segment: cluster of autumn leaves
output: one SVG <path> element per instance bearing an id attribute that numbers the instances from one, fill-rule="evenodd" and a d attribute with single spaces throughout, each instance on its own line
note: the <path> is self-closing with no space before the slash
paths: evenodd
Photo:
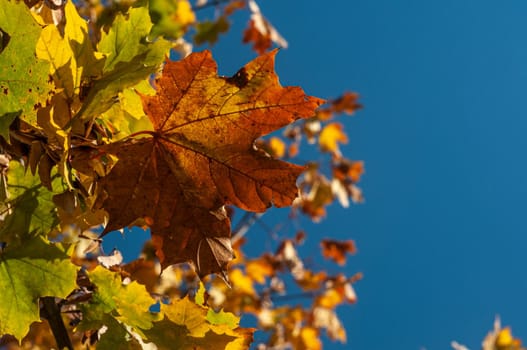
<path id="1" fill-rule="evenodd" d="M 4 345 L 20 339 L 24 348 L 56 343 L 60 347 L 75 348 L 92 344 L 102 349 L 116 346 L 147 348 L 150 342 L 161 348 L 214 348 L 244 349 L 252 342 L 254 329 L 239 327 L 239 315 L 253 313 L 260 329 L 269 331 L 268 346 L 320 349 L 323 330 L 333 339 L 345 341 L 345 329 L 336 315 L 338 305 L 356 301 L 352 285 L 359 277 L 308 270 L 297 251 L 303 235 L 275 242 L 276 250 L 256 258 L 244 258 L 242 236 L 231 237 L 231 216 L 236 206 L 256 217 L 272 206 L 290 206 L 318 220 L 333 199 L 349 197 L 362 172 L 362 163 L 345 160 L 337 146 L 347 140 L 341 125 L 331 119 L 344 110 L 350 115 L 358 107 L 356 94 L 347 94 L 319 109 L 324 100 L 308 96 L 299 87 L 282 87 L 274 70 L 275 51 L 268 52 L 273 42 L 285 46 L 285 41 L 263 16 L 255 1 L 231 1 L 218 5 L 214 21 L 197 21 L 189 2 L 182 0 L 170 4 L 164 1 L 99 3 L 89 2 L 80 7 L 81 16 L 73 3 L 31 2 L 24 3 L 2 0 L 0 10 L 2 40 L 0 86 L 6 101 L 1 107 L 2 187 L 0 286 L 5 291 L 0 304 L 0 331 Z M 243 38 L 262 54 L 231 77 L 220 77 L 210 52 L 190 53 L 183 36 L 193 29 L 195 43 L 213 43 L 226 28 L 230 14 L 247 6 L 251 19 Z M 133 226 L 150 228 L 152 237 L 141 258 L 124 265 L 118 252 L 104 256 L 100 244 L 105 234 Z M 331 182 L 313 162 L 308 168 L 290 163 L 305 145 L 303 139 L 318 145 L 329 161 Z M 322 241 L 322 254 L 340 264 L 355 250 L 353 242 Z M 288 293 L 293 282 L 309 301 L 302 306 L 274 305 L 274 299 Z M 172 49 L 183 53 L 184 59 L 164 62 Z M 260 138 L 288 125 L 284 134 Z M 47 320 L 54 334 L 37 322 L 41 317 Z M 38 270 L 40 284 L 29 281 Z M 296 181 L 303 172 L 300 193 Z M 50 310 L 48 296 L 56 297 Z M 102 235 L 92 230 L 103 225 Z M 62 321 L 52 310 L 63 313 Z"/>
<path id="2" fill-rule="evenodd" d="M 193 8 L 188 1 L 86 1 L 77 8 L 70 2 L 37 1 L 15 2 L 0 0 L 0 90 L 3 99 L 0 105 L 0 199 L 0 290 L 0 331 L 2 344 L 14 348 L 54 347 L 79 348 L 92 345 L 102 348 L 148 348 L 152 342 L 160 349 L 224 348 L 245 350 L 253 342 L 255 328 L 240 328 L 239 315 L 254 314 L 260 348 L 321 349 L 323 335 L 345 343 L 346 331 L 336 312 L 339 306 L 357 301 L 353 285 L 362 275 L 331 274 L 305 262 L 298 250 L 310 235 L 296 229 L 283 231 L 270 243 L 274 248 L 254 258 L 244 255 L 244 244 L 254 238 L 246 233 L 269 207 L 293 207 L 287 220 L 296 221 L 302 214 L 317 222 L 326 215 L 326 208 L 336 201 L 345 206 L 363 199 L 357 184 L 364 171 L 363 162 L 346 158 L 339 147 L 348 141 L 342 124 L 334 120 L 341 114 L 351 115 L 361 107 L 356 94 L 348 93 L 328 102 L 306 95 L 299 87 L 282 87 L 274 70 L 275 51 L 269 51 L 273 45 L 284 47 L 288 44 L 262 13 L 255 1 L 198 1 Z M 246 9 L 250 18 L 242 39 L 261 55 L 230 77 L 219 76 L 210 52 L 191 53 L 193 44 L 214 43 L 229 27 L 229 17 Z M 100 247 L 104 234 L 134 226 L 149 228 L 152 236 L 138 259 L 124 264 L 118 251 L 105 255 Z M 321 240 L 321 255 L 343 266 L 347 256 L 357 251 L 353 241 Z M 58 298 L 52 302 L 62 314 L 62 321 L 39 306 L 49 295 Z M 300 156 L 312 146 L 323 157 L 301 166 Z M 214 18 L 198 20 L 195 12 L 211 6 L 215 7 Z M 231 234 L 231 220 L 241 209 L 245 213 Z M 171 52 L 179 52 L 184 59 L 164 61 Z M 45 323 L 37 322 L 41 317 L 47 319 L 53 334 Z M 102 233 L 93 228 L 104 226 Z M 300 302 L 282 302 L 291 298 Z"/>

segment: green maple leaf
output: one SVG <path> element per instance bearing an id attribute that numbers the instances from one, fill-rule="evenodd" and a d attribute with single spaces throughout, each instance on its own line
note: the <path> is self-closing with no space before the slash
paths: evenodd
<path id="1" fill-rule="evenodd" d="M 35 124 L 36 120 L 35 106 L 44 103 L 50 88 L 47 82 L 48 78 L 49 64 L 35 57 L 35 47 L 42 30 L 40 26 L 36 23 L 27 7 L 23 2 L 15 1 L 0 0 L 0 94 L 1 98 L 0 109 L 0 135 L 6 137 L 8 133 L 8 127 L 17 116 L 21 116 L 28 123 Z"/>
<path id="2" fill-rule="evenodd" d="M 61 246 L 52 244 L 41 237 L 35 237 L 18 246 L 7 246 L 0 255 L 0 309 L 0 334 L 11 334 L 20 340 L 28 333 L 30 324 L 40 320 L 38 298 L 45 296 L 52 296 L 64 298 L 76 287 L 76 281 L 77 267 L 71 263 L 70 258 Z"/>
<path id="3" fill-rule="evenodd" d="M 110 316 L 105 315 L 102 321 L 107 328 L 105 332 L 101 335 L 100 339 L 97 343 L 97 350 L 136 350 L 144 349 L 138 341 L 129 332 L 125 325 L 119 322 L 115 319 Z"/>
<path id="4" fill-rule="evenodd" d="M 52 200 L 54 193 L 45 188 L 42 184 L 38 175 L 33 175 L 28 171 L 17 161 L 10 161 L 7 173 L 7 189 L 8 195 L 1 205 L 3 212 L 3 218 L 0 222 L 0 241 L 5 242 L 23 242 L 24 239 L 35 233 L 39 233 L 48 234 L 59 224 L 56 211 L 56 207 Z M 52 178 L 52 186 L 59 193 L 64 190 L 62 182 L 57 175 Z"/>
<path id="5" fill-rule="evenodd" d="M 155 65 L 163 61 L 167 50 L 170 46 L 170 43 L 162 39 L 152 43 L 148 38 L 152 25 L 147 7 L 141 7 L 135 8 L 131 7 L 126 15 L 118 13 L 112 25 L 107 33 L 103 32 L 101 39 L 98 45 L 98 50 L 107 56 L 104 67 L 104 72 L 109 72 L 115 69 L 116 65 L 121 62 L 127 63 L 132 61 L 135 57 L 148 51 L 146 58 L 145 65 Z"/>
<path id="6" fill-rule="evenodd" d="M 102 77 L 95 81 L 81 109 L 77 115 L 87 119 L 97 116 L 109 109 L 115 102 L 115 97 L 126 88 L 133 86 L 144 80 L 148 79 L 150 75 L 156 72 L 173 44 L 160 38 L 152 42 L 149 36 L 152 25 L 147 7 L 139 8 L 131 8 L 126 16 L 118 14 L 107 34 L 103 33 L 101 40 L 98 46 L 98 50 L 107 55 Z"/>
<path id="7" fill-rule="evenodd" d="M 120 274 L 108 270 L 100 266 L 88 273 L 89 279 L 97 287 L 90 302 L 86 305 L 82 305 L 83 315 L 83 320 L 79 326 L 79 330 L 95 329 L 105 325 L 104 319 L 108 314 L 120 322 L 134 328 L 140 334 L 140 329 L 149 329 L 152 325 L 152 321 L 157 320 L 157 315 L 150 312 L 149 309 L 156 302 L 146 290 L 145 286 L 141 285 L 135 281 L 123 286 Z"/>

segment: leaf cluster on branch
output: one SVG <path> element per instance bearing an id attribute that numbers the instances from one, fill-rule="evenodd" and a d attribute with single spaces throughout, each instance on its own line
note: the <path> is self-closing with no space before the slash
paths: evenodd
<path id="1" fill-rule="evenodd" d="M 242 249 L 249 230 L 270 207 L 293 207 L 288 221 L 296 221 L 301 212 L 317 222 L 326 215 L 326 208 L 337 200 L 344 206 L 363 200 L 357 184 L 364 171 L 363 163 L 345 158 L 338 147 L 348 139 L 342 124 L 333 121 L 339 114 L 352 114 L 361 107 L 356 94 L 350 92 L 328 102 L 305 94 L 300 87 L 282 87 L 274 70 L 276 51 L 273 44 L 285 47 L 287 43 L 267 19 L 253 0 L 200 2 L 193 8 L 187 0 L 57 2 L 52 0 L 22 2 L 0 0 L 0 288 L 0 343 L 12 348 L 57 347 L 62 348 L 175 349 L 247 349 L 253 341 L 254 328 L 240 326 L 240 315 L 254 314 L 257 327 L 268 334 L 263 348 L 321 349 L 323 331 L 332 339 L 344 342 L 347 336 L 335 309 L 340 305 L 357 301 L 352 285 L 361 274 L 351 276 L 312 269 L 298 251 L 307 234 L 286 232 L 272 242 L 275 248 L 256 257 L 246 257 Z M 220 76 L 210 51 L 190 53 L 190 37 L 196 45 L 214 43 L 229 27 L 229 17 L 245 8 L 251 17 L 244 38 L 260 55 L 230 77 Z M 139 259 L 124 264 L 119 250 L 105 256 L 100 245 L 105 235 L 135 226 L 150 229 L 151 237 Z M 321 255 L 341 265 L 356 251 L 354 242 L 327 239 L 321 241 Z M 301 148 L 316 145 L 322 160 L 308 162 L 299 158 Z M 214 19 L 198 19 L 198 13 L 211 5 L 215 7 Z M 235 212 L 245 212 L 233 231 L 231 221 Z M 289 298 L 308 300 L 297 305 L 283 302 Z M 178 51 L 183 59 L 170 60 Z"/>

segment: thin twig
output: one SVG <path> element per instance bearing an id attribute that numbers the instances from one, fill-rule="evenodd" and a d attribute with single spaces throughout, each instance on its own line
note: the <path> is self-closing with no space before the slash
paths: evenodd
<path id="1" fill-rule="evenodd" d="M 254 223 L 258 221 L 265 213 L 259 213 L 247 212 L 240 221 L 237 225 L 233 232 L 231 240 L 233 244 L 235 243 L 245 236 Z"/>
<path id="2" fill-rule="evenodd" d="M 191 10 L 196 11 L 219 5 L 223 3 L 226 3 L 232 1 L 230 0 L 215 0 L 206 3 L 200 6 L 193 6 Z"/>
<path id="3" fill-rule="evenodd" d="M 304 292 L 292 294 L 278 294 L 272 295 L 270 296 L 271 300 L 275 301 L 281 301 L 292 300 L 302 298 L 311 298 L 317 295 L 318 293 L 314 291 L 307 291 L 309 292 Z"/>

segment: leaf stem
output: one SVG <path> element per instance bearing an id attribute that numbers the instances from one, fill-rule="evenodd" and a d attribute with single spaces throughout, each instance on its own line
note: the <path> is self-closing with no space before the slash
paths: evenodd
<path id="1" fill-rule="evenodd" d="M 128 138 L 132 138 L 137 136 L 140 135 L 146 135 L 155 136 L 156 134 L 157 133 L 153 131 L 143 130 L 141 131 L 140 131 L 133 133 L 129 135 L 128 134 Z"/>

